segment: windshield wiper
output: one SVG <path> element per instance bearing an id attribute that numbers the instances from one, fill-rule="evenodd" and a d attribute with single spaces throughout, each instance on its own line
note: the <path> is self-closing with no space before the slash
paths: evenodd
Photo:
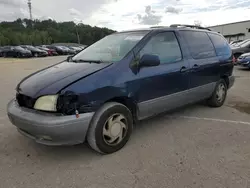
<path id="1" fill-rule="evenodd" d="M 89 60 L 79 59 L 75 59 L 77 60 L 72 60 L 72 62 L 79 63 L 85 62 L 88 63 L 96 63 L 99 64 L 104 62 L 101 60 Z"/>

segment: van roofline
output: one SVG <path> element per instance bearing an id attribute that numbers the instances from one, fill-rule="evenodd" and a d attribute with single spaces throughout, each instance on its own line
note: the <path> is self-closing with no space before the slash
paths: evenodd
<path id="1" fill-rule="evenodd" d="M 145 32 L 149 31 L 147 32 L 154 31 L 173 31 L 177 30 L 179 31 L 183 30 L 192 31 L 200 31 L 204 32 L 217 33 L 216 31 L 204 29 L 193 28 L 185 27 L 174 27 L 160 26 L 156 26 L 158 27 L 142 28 L 136 29 L 126 30 L 120 31 L 115 33 L 120 33 L 137 32 Z"/>

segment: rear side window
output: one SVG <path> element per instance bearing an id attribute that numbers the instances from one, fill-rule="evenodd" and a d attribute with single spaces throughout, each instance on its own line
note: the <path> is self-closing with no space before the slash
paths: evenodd
<path id="1" fill-rule="evenodd" d="M 216 55 L 213 44 L 212 43 L 206 32 L 190 31 L 180 31 L 181 33 L 184 37 L 188 44 L 189 50 L 190 51 L 193 58 L 196 59 L 203 59 L 213 57 L 217 56 Z"/>
<path id="2" fill-rule="evenodd" d="M 140 53 L 140 57 L 142 57 L 142 55 L 147 54 L 157 55 L 159 57 L 160 61 L 161 64 L 165 64 L 172 63 L 179 61 L 182 59 L 182 55 L 181 50 L 179 46 L 179 44 L 175 35 L 174 32 L 166 32 L 155 35 L 150 40 L 144 47 L 141 51 Z"/>
<path id="3" fill-rule="evenodd" d="M 208 33 L 208 34 L 214 45 L 216 53 L 218 56 L 229 55 L 231 55 L 231 50 L 226 40 L 226 39 L 219 35 L 211 33 Z"/>

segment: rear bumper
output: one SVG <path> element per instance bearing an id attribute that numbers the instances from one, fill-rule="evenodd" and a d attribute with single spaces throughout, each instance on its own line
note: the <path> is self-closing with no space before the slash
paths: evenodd
<path id="1" fill-rule="evenodd" d="M 13 125 L 15 125 L 20 133 L 34 140 L 38 143 L 46 145 L 71 145 L 78 144 L 84 142 L 89 126 L 91 120 L 94 113 L 89 113 L 81 114 L 77 119 L 75 115 L 67 116 L 58 116 L 53 114 L 47 113 L 43 113 L 33 110 L 23 108 L 18 105 L 15 100 L 9 102 L 7 108 L 8 116 Z"/>
<path id="2" fill-rule="evenodd" d="M 234 84 L 235 80 L 235 76 L 229 76 L 229 80 L 228 89 L 230 89 Z"/>

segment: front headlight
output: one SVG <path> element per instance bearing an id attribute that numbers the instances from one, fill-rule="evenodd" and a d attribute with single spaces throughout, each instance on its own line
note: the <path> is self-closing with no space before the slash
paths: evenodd
<path id="1" fill-rule="evenodd" d="M 53 111 L 53 112 L 57 111 L 57 107 L 56 109 L 57 103 L 58 95 L 49 95 L 47 96 L 43 96 L 37 99 L 34 106 L 34 109 L 46 111 Z"/>

